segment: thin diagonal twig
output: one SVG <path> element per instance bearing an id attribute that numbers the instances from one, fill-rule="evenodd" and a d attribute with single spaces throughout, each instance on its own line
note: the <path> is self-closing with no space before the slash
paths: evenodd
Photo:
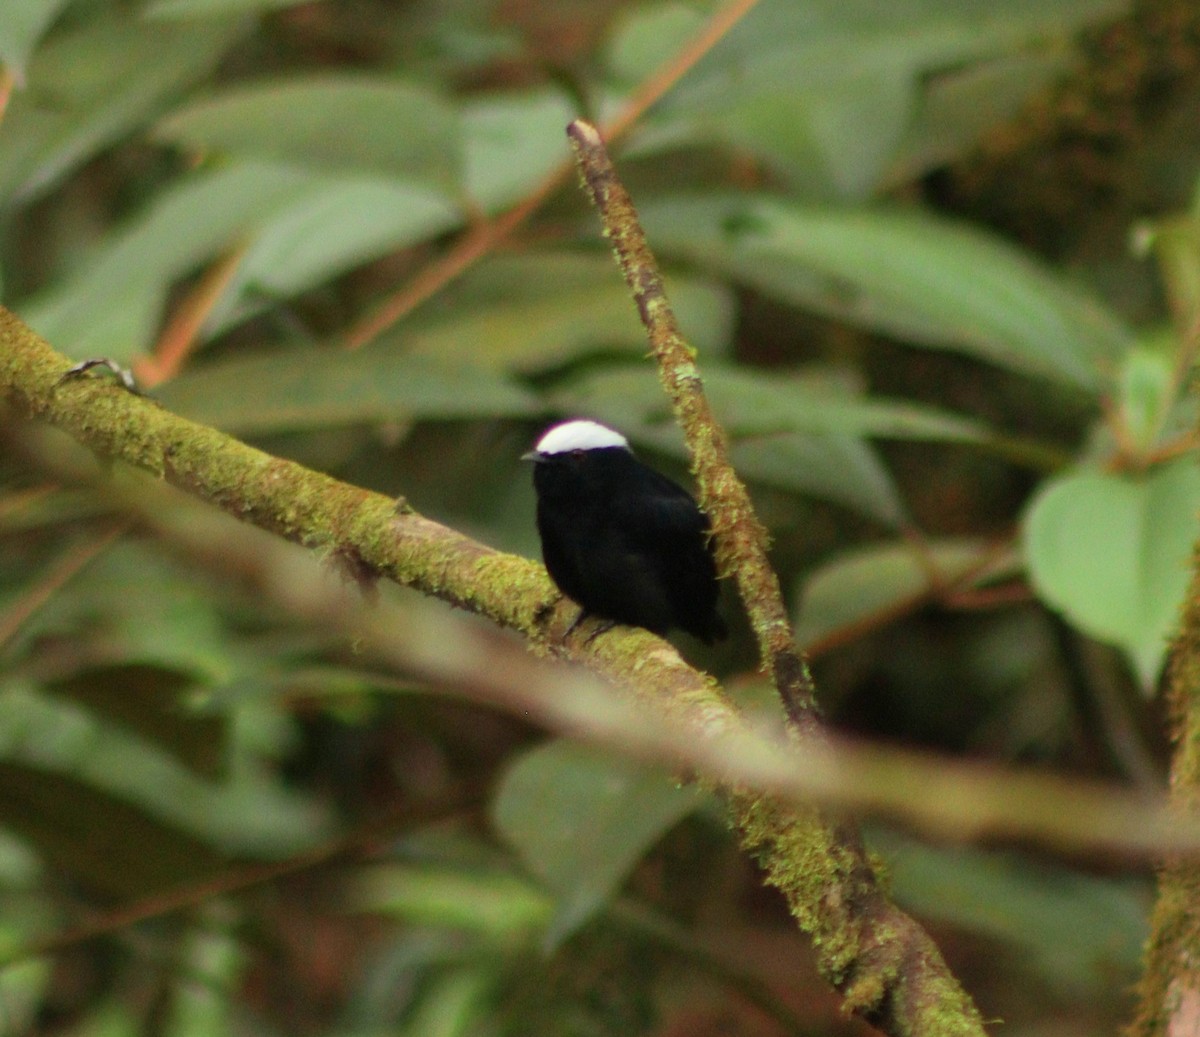
<path id="1" fill-rule="evenodd" d="M 248 249 L 248 243 L 242 243 L 217 259 L 177 307 L 158 338 L 149 356 L 139 358 L 134 364 L 134 372 L 140 384 L 147 389 L 175 377 L 197 344 L 204 323 L 236 274 Z"/>
<path id="2" fill-rule="evenodd" d="M 522 225 L 569 179 L 573 163 L 566 159 L 553 169 L 517 204 L 497 217 L 477 222 L 440 258 L 426 267 L 410 281 L 385 299 L 344 333 L 343 343 L 347 348 L 356 349 L 371 341 L 463 273 Z M 676 83 L 757 4 L 758 0 L 732 0 L 716 12 L 694 36 L 652 73 L 604 128 L 606 139 L 614 140 L 628 132 L 653 104 Z"/>
<path id="3" fill-rule="evenodd" d="M 89 536 L 87 540 L 75 545 L 63 554 L 42 576 L 40 580 L 22 594 L 0 616 L 0 648 L 8 643 L 24 625 L 69 581 L 130 528 L 132 521 L 121 517 L 104 529 Z"/>
<path id="4" fill-rule="evenodd" d="M 617 176 L 600 133 L 590 124 L 578 119 L 567 128 L 586 186 L 600 213 L 623 274 L 633 294 L 658 364 L 660 378 L 687 439 L 704 505 L 715 532 L 720 569 L 735 579 L 759 642 L 763 667 L 772 675 L 791 722 L 801 731 L 815 730 L 816 710 L 811 678 L 794 645 L 794 637 L 777 577 L 767 558 L 767 534 L 755 515 L 747 490 L 732 468 L 724 433 L 710 409 L 690 346 L 684 341 L 666 296 L 661 274 L 646 241 L 633 203 Z"/>

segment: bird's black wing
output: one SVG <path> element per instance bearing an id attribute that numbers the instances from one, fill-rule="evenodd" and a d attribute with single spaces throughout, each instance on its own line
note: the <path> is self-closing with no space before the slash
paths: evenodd
<path id="1" fill-rule="evenodd" d="M 647 468 L 652 477 L 648 485 L 650 492 L 639 500 L 640 521 L 621 521 L 620 526 L 629 532 L 631 548 L 643 556 L 647 565 L 655 568 L 657 577 L 667 592 L 673 617 L 672 624 L 708 642 L 725 636 L 725 626 L 716 610 L 719 589 L 708 520 L 689 493 L 669 478 Z"/>

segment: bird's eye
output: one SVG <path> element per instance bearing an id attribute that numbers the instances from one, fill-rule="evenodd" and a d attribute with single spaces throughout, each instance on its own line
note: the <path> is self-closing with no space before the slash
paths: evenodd
<path id="1" fill-rule="evenodd" d="M 584 455 L 584 451 L 581 449 L 576 449 L 571 451 L 572 457 L 578 460 L 582 459 Z"/>

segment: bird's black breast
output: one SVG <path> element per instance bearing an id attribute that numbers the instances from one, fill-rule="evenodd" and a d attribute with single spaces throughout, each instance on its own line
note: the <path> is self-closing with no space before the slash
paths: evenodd
<path id="1" fill-rule="evenodd" d="M 660 633 L 678 627 L 707 642 L 725 636 L 724 624 L 716 610 L 718 588 L 707 520 L 685 489 L 640 462 L 627 450 L 615 448 L 572 452 L 540 460 L 533 473 L 538 499 L 538 525 L 546 567 L 559 588 L 592 614 Z"/>

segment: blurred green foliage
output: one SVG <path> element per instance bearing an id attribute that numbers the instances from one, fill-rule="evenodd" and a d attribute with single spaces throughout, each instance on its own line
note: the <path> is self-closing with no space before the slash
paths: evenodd
<path id="1" fill-rule="evenodd" d="M 859 734 L 1154 786 L 1165 766 L 1153 695 L 1185 582 L 1200 502 L 1187 384 L 1200 318 L 1200 214 L 1179 184 L 1200 168 L 1196 134 L 1104 143 L 1134 170 L 1110 207 L 1072 209 L 1072 247 L 1038 253 L 1006 228 L 1004 213 L 970 205 L 970 179 L 1014 134 L 1055 103 L 1057 83 L 1086 81 L 1130 7 L 1116 0 L 763 0 L 638 119 L 616 149 L 741 472 L 752 486 L 832 723 Z M 3 1032 L 485 1035 L 847 1031 L 781 906 L 763 891 L 706 799 L 612 753 L 541 739 L 516 719 L 429 695 L 418 676 L 384 672 L 366 648 L 291 621 L 220 569 L 121 521 L 101 495 L 49 483 L 26 459 L 22 426 L 4 417 L 0 496 L 0 958 L 83 920 L 116 911 L 114 934 L 0 970 Z M 4 301 L 66 354 L 132 361 L 167 407 L 349 480 L 407 497 L 419 510 L 503 548 L 536 555 L 530 487 L 516 459 L 545 421 L 581 412 L 618 424 L 654 462 L 679 474 L 685 459 L 630 302 L 588 207 L 568 177 L 509 238 L 357 351 L 341 348 L 366 318 L 486 221 L 531 197 L 568 158 L 563 127 L 573 117 L 614 118 L 710 19 L 716 3 L 457 0 L 3 0 L 0 56 L 10 97 L 0 128 L 0 279 Z M 1146 874 L 1113 876 L 1019 853 L 917 845 L 886 829 L 874 834 L 899 900 L 935 928 L 955 972 L 1011 1033 L 1111 1030 L 1124 1015 L 1148 898 Z M 254 865 L 317 849 L 347 833 L 358 852 L 264 887 L 206 896 Z M 698 660 L 735 686 L 759 683 L 745 633 Z M 1157 79 L 1162 124 L 1186 108 L 1200 81 L 1173 67 Z M 122 926 L 119 911 L 183 889 L 197 906 Z M 460 643 L 446 609 L 402 597 L 452 653 Z M 375 839 L 375 822 L 415 803 L 438 821 Z M 1128 249 L 1129 210 L 1156 211 Z"/>

